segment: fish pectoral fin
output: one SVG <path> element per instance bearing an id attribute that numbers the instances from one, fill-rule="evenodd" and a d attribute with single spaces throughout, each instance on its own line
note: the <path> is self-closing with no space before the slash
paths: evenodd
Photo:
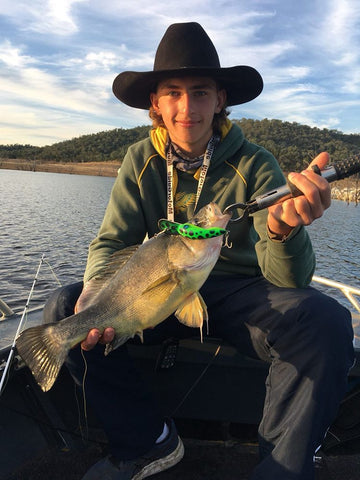
<path id="1" fill-rule="evenodd" d="M 125 343 L 136 335 L 138 335 L 142 343 L 143 343 L 143 332 L 144 331 L 140 330 L 133 335 L 123 336 L 124 337 L 115 336 L 112 342 L 106 344 L 104 354 L 106 356 L 114 350 Z"/>
<path id="2" fill-rule="evenodd" d="M 169 295 L 175 287 L 176 287 L 178 282 L 174 281 L 173 275 L 175 275 L 173 273 L 169 273 L 159 278 L 148 286 L 142 293 L 145 293 L 150 291 L 158 287 L 169 286 L 170 286 L 170 290 L 168 292 Z"/>
<path id="3" fill-rule="evenodd" d="M 179 308 L 176 310 L 175 315 L 180 322 L 187 326 L 195 328 L 198 327 L 202 332 L 203 321 L 208 322 L 208 317 L 207 308 L 205 302 L 199 292 L 194 292 L 193 294 L 186 298 Z"/>
<path id="4" fill-rule="evenodd" d="M 114 350 L 125 343 L 130 339 L 133 338 L 134 335 L 129 335 L 125 336 L 121 336 L 123 337 L 115 336 L 112 342 L 106 344 L 104 354 L 106 356 Z"/>

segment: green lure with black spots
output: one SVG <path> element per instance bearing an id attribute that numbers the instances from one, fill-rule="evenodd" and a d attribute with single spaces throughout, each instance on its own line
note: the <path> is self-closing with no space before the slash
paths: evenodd
<path id="1" fill-rule="evenodd" d="M 172 235 L 180 235 L 187 238 L 196 239 L 206 239 L 224 235 L 228 230 L 219 227 L 203 228 L 196 225 L 189 223 L 184 223 L 182 224 L 164 219 L 160 219 L 158 223 L 160 229 L 165 232 Z"/>

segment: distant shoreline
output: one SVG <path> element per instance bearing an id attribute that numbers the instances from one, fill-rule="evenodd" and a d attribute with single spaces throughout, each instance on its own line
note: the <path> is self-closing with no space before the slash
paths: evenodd
<path id="1" fill-rule="evenodd" d="M 64 162 L 54 163 L 56 162 L 35 162 L 19 159 L 0 159 L 0 169 L 4 169 L 28 171 L 40 172 L 59 173 L 69 174 L 86 175 L 99 176 L 116 177 L 121 164 L 118 162 L 84 162 L 80 163 Z"/>
<path id="2" fill-rule="evenodd" d="M 27 171 L 84 175 L 116 177 L 121 164 L 118 162 L 90 162 L 76 163 L 68 162 L 64 163 L 42 162 L 34 162 L 18 159 L 0 159 L 0 169 L 20 170 Z M 332 183 L 332 198 L 335 199 L 350 202 L 360 203 L 360 180 L 358 185 L 355 180 L 349 179 Z"/>

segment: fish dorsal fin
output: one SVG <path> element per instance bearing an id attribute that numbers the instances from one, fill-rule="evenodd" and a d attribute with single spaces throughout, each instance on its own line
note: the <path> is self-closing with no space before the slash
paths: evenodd
<path id="1" fill-rule="evenodd" d="M 207 308 L 205 302 L 199 292 L 195 292 L 187 297 L 183 303 L 179 307 L 176 311 L 175 315 L 180 322 L 187 326 L 195 328 L 197 327 L 200 328 L 201 340 L 202 342 L 202 331 L 203 321 L 208 322 L 208 317 Z"/>
<path id="2" fill-rule="evenodd" d="M 127 262 L 134 254 L 138 249 L 141 245 L 133 245 L 117 251 L 112 254 L 109 258 L 107 263 L 103 269 L 96 276 L 91 279 L 86 287 L 86 292 L 89 293 L 89 298 L 93 298 L 97 294 L 113 275 L 119 271 Z"/>
<path id="3" fill-rule="evenodd" d="M 95 278 L 99 283 L 104 283 L 124 266 L 134 254 L 138 249 L 141 245 L 132 245 L 129 247 L 123 248 L 117 251 L 110 255 L 109 259 L 104 268 Z"/>
<path id="4" fill-rule="evenodd" d="M 112 275 L 122 268 L 133 255 L 139 249 L 140 245 L 133 245 L 116 251 L 110 256 L 105 268 L 103 272 L 98 276 L 104 276 L 108 277 Z"/>

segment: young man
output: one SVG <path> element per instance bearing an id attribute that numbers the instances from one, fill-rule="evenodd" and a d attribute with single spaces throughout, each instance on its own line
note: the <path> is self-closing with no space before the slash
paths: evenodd
<path id="1" fill-rule="evenodd" d="M 330 203 L 330 187 L 324 179 L 309 169 L 291 176 L 291 180 L 304 194 L 254 214 L 244 221 L 229 225 L 232 248 L 223 248 L 220 258 L 201 291 L 208 308 L 210 334 L 223 338 L 241 351 L 270 363 L 263 418 L 259 428 L 260 461 L 253 473 L 251 480 L 314 480 L 313 457 L 335 415 L 346 388 L 347 374 L 353 362 L 352 331 L 349 312 L 332 299 L 309 287 L 315 266 L 314 252 L 304 226 L 321 216 Z M 82 310 L 91 299 L 91 281 L 103 269 L 112 253 L 127 246 L 141 243 L 147 233 L 150 237 L 158 232 L 157 221 L 164 216 L 179 222 L 187 221 L 197 209 L 211 201 L 217 202 L 222 209 L 236 202 L 245 202 L 283 184 L 284 178 L 276 161 L 270 153 L 245 139 L 240 128 L 228 121 L 226 107 L 247 102 L 259 95 L 263 84 L 259 73 L 248 65 L 221 69 L 215 47 L 201 26 L 195 23 L 171 24 L 160 43 L 152 72 L 123 72 L 114 81 L 113 92 L 123 102 L 135 108 L 149 109 L 154 125 L 149 138 L 129 148 L 115 183 L 100 231 L 90 246 L 83 291 L 76 305 L 76 311 Z M 103 333 L 93 328 L 82 345 L 87 354 L 86 395 L 108 435 L 112 455 L 96 463 L 82 480 L 109 479 L 120 480 L 141 479 L 174 465 L 183 457 L 183 446 L 172 421 L 164 421 L 142 384 L 123 345 L 104 358 L 102 345 L 113 340 L 114 331 L 108 327 Z M 158 342 L 171 336 L 192 336 L 194 332 L 171 317 L 152 330 L 144 331 L 144 342 Z M 69 354 L 68 367 L 78 382 L 83 378 L 83 365 L 78 348 Z M 313 161 L 322 169 L 328 160 L 328 154 L 322 153 Z"/>

